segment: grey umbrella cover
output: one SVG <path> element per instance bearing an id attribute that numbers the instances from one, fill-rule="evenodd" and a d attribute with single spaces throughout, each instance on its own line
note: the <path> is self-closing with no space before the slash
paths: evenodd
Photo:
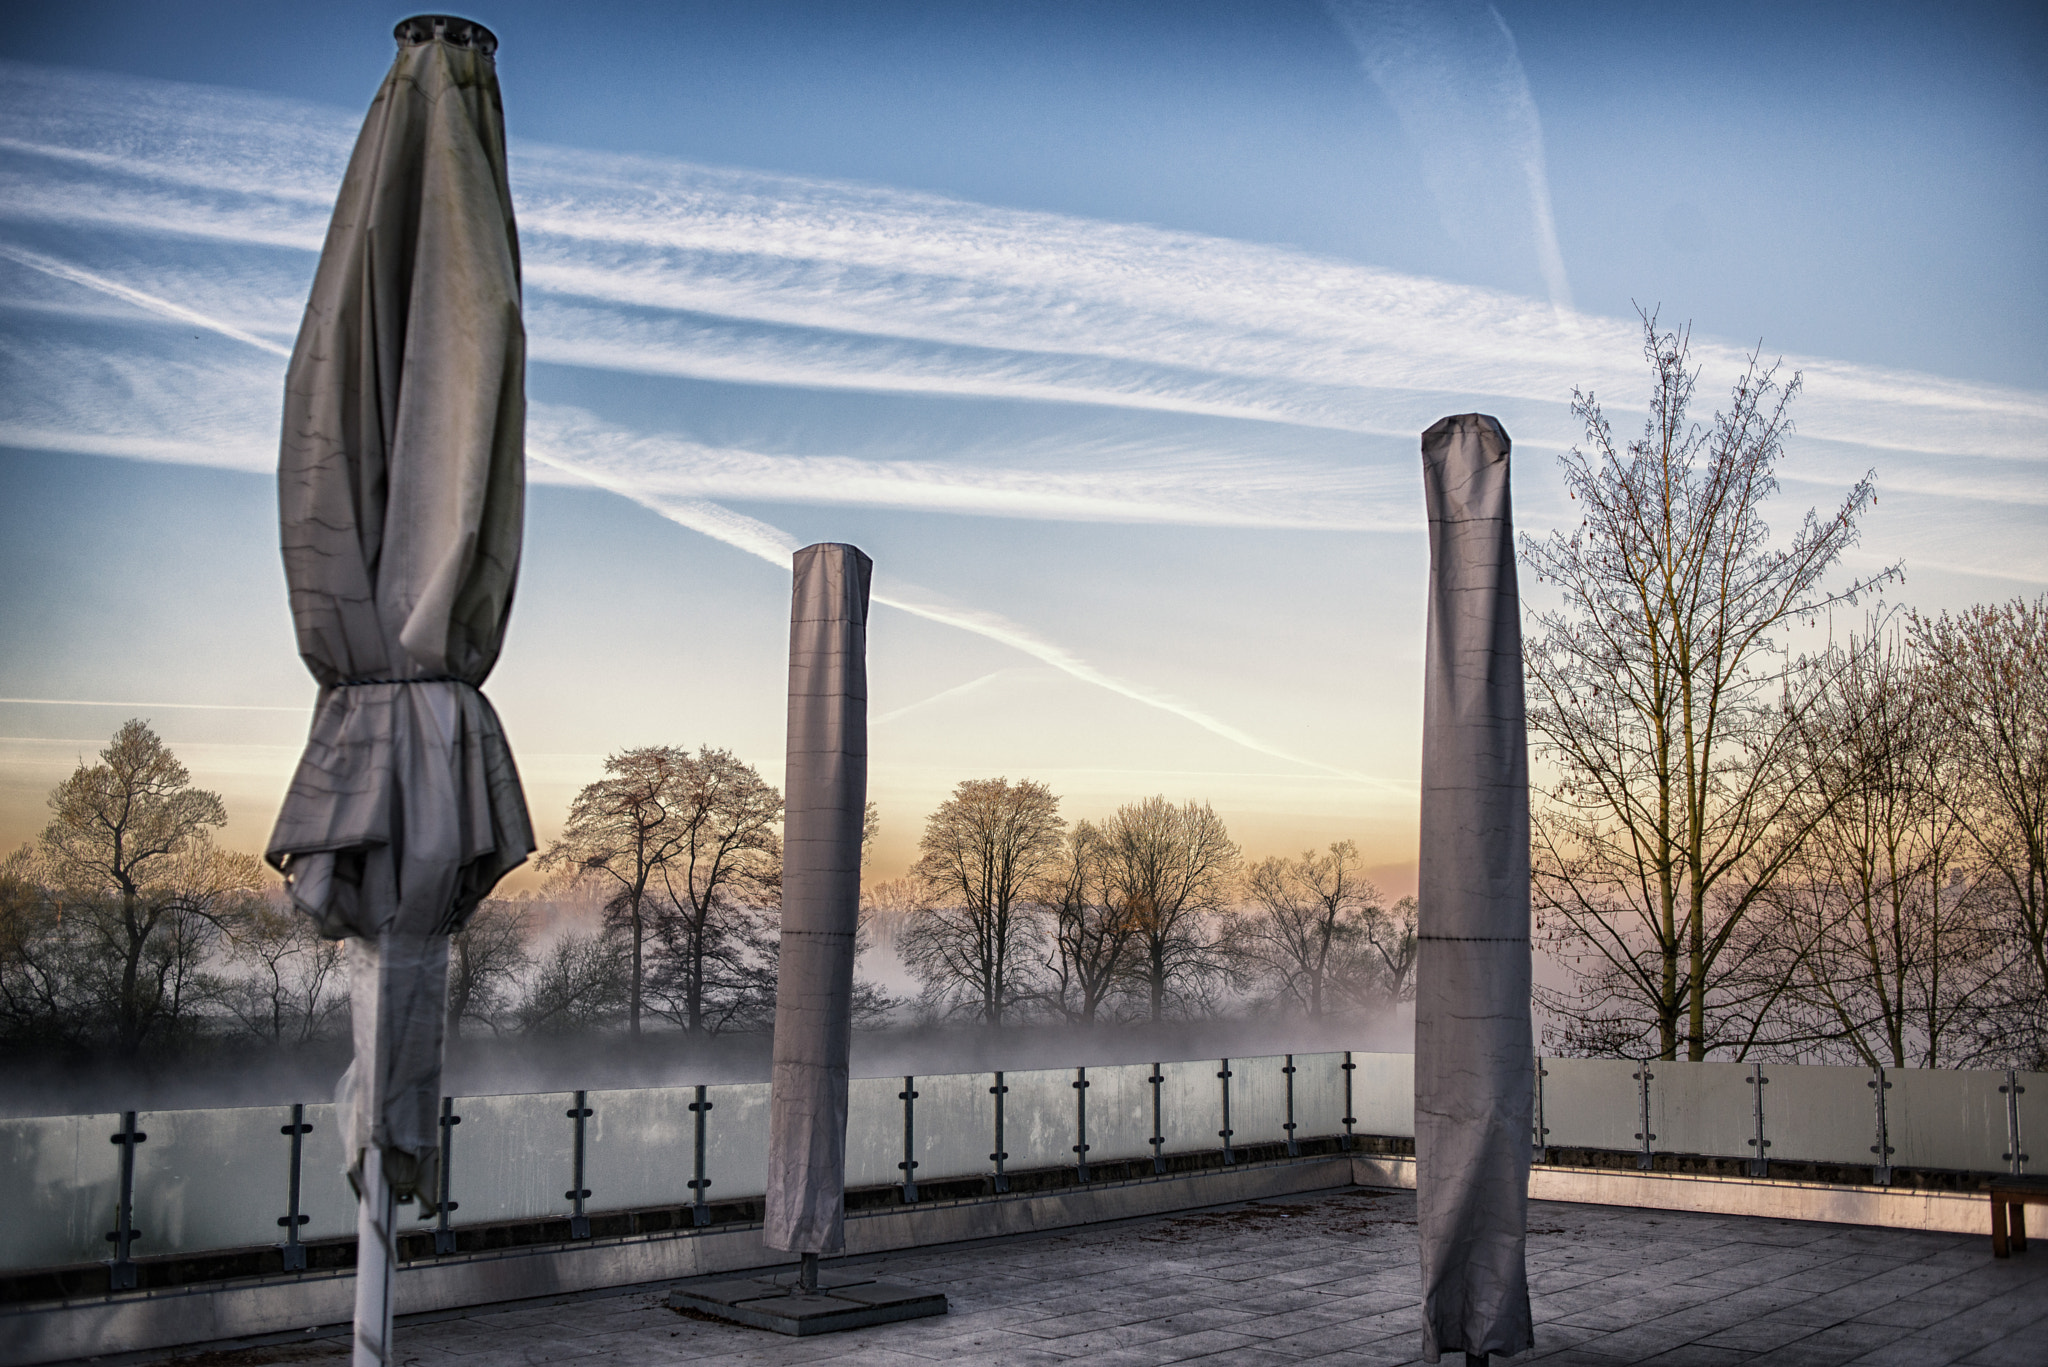
<path id="1" fill-rule="evenodd" d="M 286 382 L 279 474 L 281 542 L 300 654 L 321 688 L 308 741 L 266 850 L 285 875 L 294 901 L 329 936 L 360 940 L 350 959 L 359 1054 L 340 1098 L 352 1115 L 350 1155 L 377 1142 L 396 1190 L 431 1200 L 447 943 L 484 895 L 535 847 L 522 790 L 499 719 L 476 687 L 489 675 L 502 643 L 522 543 L 524 355 L 518 255 L 494 62 L 481 51 L 437 40 L 402 47 L 370 110 L 342 184 Z"/>
<path id="2" fill-rule="evenodd" d="M 1508 435 L 1495 418 L 1474 414 L 1443 419 L 1421 436 L 1430 550 L 1421 808 L 1415 1088 L 1418 1213 L 1424 1296 L 1424 1351 L 1432 1363 L 1446 1350 L 1506 1355 L 1526 1351 L 1533 1343 L 1524 1254 L 1532 1098 L 1528 774 L 1518 589 L 1514 561 Z"/>
<path id="3" fill-rule="evenodd" d="M 851 1015 L 866 788 L 867 742 L 865 635 L 872 561 L 853 545 L 819 544 L 795 552 L 791 619 L 782 915 L 771 1086 L 771 1119 L 763 1242 L 787 1252 L 835 1253 L 843 1248 L 845 1145 L 850 1065 Z"/>

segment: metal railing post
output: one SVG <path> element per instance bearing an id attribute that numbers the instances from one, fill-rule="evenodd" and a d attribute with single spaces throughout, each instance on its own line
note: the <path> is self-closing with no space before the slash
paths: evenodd
<path id="1" fill-rule="evenodd" d="M 147 1140 L 147 1134 L 136 1129 L 137 1111 L 124 1111 L 122 1115 L 122 1130 L 109 1138 L 121 1151 L 116 1229 L 105 1234 L 106 1240 L 116 1244 L 116 1257 L 110 1261 L 110 1285 L 113 1290 L 134 1289 L 137 1283 L 137 1271 L 131 1259 L 132 1245 L 143 1236 L 133 1225 L 134 1148 Z"/>
<path id="2" fill-rule="evenodd" d="M 695 1100 L 687 1107 L 693 1116 L 694 1144 L 693 1178 L 686 1184 L 692 1194 L 692 1216 L 695 1227 L 705 1227 L 711 1222 L 706 1198 L 710 1182 L 706 1175 L 707 1129 L 708 1113 L 715 1103 L 708 1102 L 706 1085 L 696 1085 Z"/>
<path id="3" fill-rule="evenodd" d="M 1225 1165 L 1235 1165 L 1236 1159 L 1231 1139 L 1234 1132 L 1231 1124 L 1230 1083 L 1232 1072 L 1227 1057 L 1220 1060 L 1222 1067 L 1216 1075 L 1221 1082 L 1221 1109 L 1222 1127 L 1218 1132 L 1223 1144 L 1223 1157 Z"/>
<path id="4" fill-rule="evenodd" d="M 452 1173 L 453 1129 L 463 1119 L 452 1110 L 453 1097 L 443 1096 L 439 1122 L 441 1139 L 438 1169 L 438 1202 L 437 1225 L 434 1236 L 434 1247 L 437 1255 L 457 1252 L 457 1238 L 450 1226 L 449 1215 L 460 1206 L 451 1199 Z"/>
<path id="5" fill-rule="evenodd" d="M 1357 1066 L 1353 1059 L 1352 1051 L 1347 1050 L 1341 1068 L 1344 1079 L 1344 1114 L 1341 1120 L 1346 1129 L 1341 1141 L 1344 1151 L 1350 1151 L 1354 1144 L 1353 1129 L 1356 1123 L 1353 1088 L 1353 1078 Z"/>
<path id="6" fill-rule="evenodd" d="M 570 1222 L 572 1239 L 590 1238 L 590 1224 L 584 1209 L 584 1202 L 592 1194 L 585 1186 L 585 1122 L 594 1113 L 586 1104 L 586 1091 L 579 1090 L 574 1093 L 574 1105 L 565 1114 L 573 1121 L 573 1187 L 565 1193 L 565 1198 L 573 1201 L 573 1212 Z"/>
<path id="7" fill-rule="evenodd" d="M 905 1203 L 914 1203 L 919 1199 L 914 1171 L 919 1165 L 914 1156 L 914 1103 L 918 1096 L 914 1086 L 914 1076 L 906 1075 L 904 1079 L 904 1089 L 898 1094 L 904 1105 L 903 1117 L 904 1159 L 897 1165 L 903 1173 L 901 1200 Z"/>
<path id="8" fill-rule="evenodd" d="M 1893 1084 L 1886 1078 L 1883 1066 L 1875 1066 L 1873 1070 L 1873 1078 L 1866 1084 L 1873 1090 L 1874 1100 L 1875 1143 L 1870 1148 L 1875 1157 L 1872 1167 L 1872 1181 L 1874 1185 L 1889 1186 L 1892 1179 L 1890 1156 L 1896 1150 L 1889 1144 L 1887 1110 L 1885 1093 Z"/>
<path id="9" fill-rule="evenodd" d="M 2029 1156 L 2024 1152 L 2018 1098 L 2025 1091 L 2018 1081 L 2018 1070 L 2008 1069 L 2006 1084 L 1999 1089 L 2006 1097 L 2008 1140 L 2008 1151 L 2001 1156 L 2010 1163 L 2010 1172 L 2015 1175 L 2023 1174 Z"/>
<path id="10" fill-rule="evenodd" d="M 1651 1131 L 1650 1084 L 1655 1075 L 1650 1068 L 1650 1061 L 1646 1059 L 1640 1063 L 1638 1071 L 1631 1076 L 1639 1082 L 1639 1118 L 1640 1128 L 1634 1137 L 1642 1143 L 1642 1150 L 1638 1157 L 1638 1169 L 1646 1171 L 1653 1169 L 1653 1142 L 1656 1137 Z"/>
<path id="11" fill-rule="evenodd" d="M 994 1150 L 989 1156 L 994 1165 L 993 1190 L 996 1194 L 1006 1193 L 1009 1188 L 1004 1166 L 1008 1156 L 1005 1147 L 1005 1099 L 1008 1089 L 1004 1081 L 1004 1072 L 999 1070 L 994 1073 L 994 1085 L 988 1089 L 994 1100 Z"/>
<path id="12" fill-rule="evenodd" d="M 303 1120 L 304 1104 L 293 1104 L 291 1122 L 280 1128 L 280 1133 L 290 1138 L 288 1192 L 288 1213 L 277 1220 L 277 1224 L 286 1230 L 286 1240 L 281 1247 L 284 1271 L 304 1270 L 307 1265 L 305 1251 L 298 1237 L 299 1228 L 311 1219 L 301 1213 L 302 1136 L 313 1128 Z"/>
<path id="13" fill-rule="evenodd" d="M 1152 1132 L 1149 1141 L 1153 1151 L 1153 1167 L 1155 1175 L 1164 1174 L 1166 1170 L 1163 1158 L 1162 1094 L 1161 1089 L 1164 1080 L 1161 1063 L 1154 1061 L 1149 1079 L 1152 1095 Z"/>
<path id="14" fill-rule="evenodd" d="M 1770 1081 L 1762 1072 L 1760 1063 L 1752 1063 L 1753 1119 L 1754 1135 L 1745 1142 L 1756 1151 L 1749 1160 L 1749 1176 L 1760 1178 L 1768 1176 L 1768 1150 L 1771 1141 L 1765 1136 L 1765 1110 L 1762 1087 Z"/>
<path id="15" fill-rule="evenodd" d="M 1286 1060 L 1282 1070 L 1285 1078 L 1286 1118 L 1283 1127 L 1286 1137 L 1288 1157 L 1298 1157 L 1300 1152 L 1296 1132 L 1294 1092 L 1294 1077 L 1296 1069 L 1293 1061 L 1294 1057 L 1291 1053 L 1285 1056 Z"/>
<path id="16" fill-rule="evenodd" d="M 1532 1125 L 1532 1163 L 1546 1163 L 1549 1157 L 1546 1137 L 1549 1131 L 1545 1121 L 1543 1080 L 1548 1074 L 1541 1055 L 1535 1055 L 1534 1062 Z"/>
<path id="17" fill-rule="evenodd" d="M 1087 1110 L 1086 1106 L 1087 1090 L 1090 1085 L 1084 1067 L 1077 1067 L 1077 1078 L 1071 1084 L 1075 1091 L 1077 1109 L 1076 1113 L 1077 1141 L 1072 1150 L 1076 1154 L 1077 1180 L 1084 1184 L 1091 1180 L 1087 1155 L 1090 1147 L 1087 1141 Z"/>

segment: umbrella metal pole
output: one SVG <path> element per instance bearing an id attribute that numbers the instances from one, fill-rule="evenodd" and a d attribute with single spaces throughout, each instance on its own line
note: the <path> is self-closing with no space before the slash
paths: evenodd
<path id="1" fill-rule="evenodd" d="M 353 1367 L 388 1367 L 392 1363 L 391 1344 L 393 1322 L 392 1291 L 394 1256 L 395 1197 L 381 1170 L 381 1151 L 373 1144 L 365 1151 L 358 1208 Z"/>

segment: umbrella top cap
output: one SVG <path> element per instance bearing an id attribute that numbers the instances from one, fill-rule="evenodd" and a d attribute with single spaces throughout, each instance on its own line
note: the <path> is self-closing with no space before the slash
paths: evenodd
<path id="1" fill-rule="evenodd" d="M 497 36 L 483 25 L 460 17 L 444 15 L 418 15 L 401 21 L 394 29 L 394 37 L 401 48 L 439 40 L 460 48 L 473 49 L 487 57 L 493 56 L 498 46 Z"/>

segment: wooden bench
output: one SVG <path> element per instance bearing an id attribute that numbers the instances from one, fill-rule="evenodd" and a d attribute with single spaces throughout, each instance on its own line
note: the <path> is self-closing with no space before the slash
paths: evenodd
<path id="1" fill-rule="evenodd" d="M 1994 1258 L 2007 1258 L 2010 1250 L 2025 1253 L 2027 1246 L 2024 1209 L 2028 1203 L 2048 1205 L 2048 1175 L 2016 1175 L 1993 1179 L 1988 1184 L 1991 1202 L 1991 1235 Z"/>

